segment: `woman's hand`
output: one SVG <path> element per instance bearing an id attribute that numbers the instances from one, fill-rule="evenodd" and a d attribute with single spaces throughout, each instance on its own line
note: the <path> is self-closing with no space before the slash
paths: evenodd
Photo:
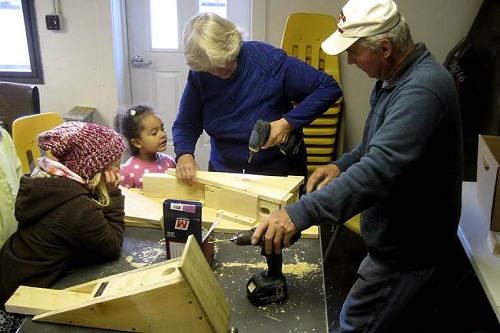
<path id="1" fill-rule="evenodd" d="M 271 123 L 271 129 L 268 141 L 264 145 L 261 149 L 264 149 L 286 143 L 293 128 L 287 120 L 283 118 L 272 122 Z"/>
<path id="2" fill-rule="evenodd" d="M 192 154 L 184 154 L 179 157 L 177 162 L 176 169 L 176 175 L 178 179 L 187 184 L 191 186 L 197 183 L 197 176 L 196 172 L 200 169 L 194 158 Z"/>

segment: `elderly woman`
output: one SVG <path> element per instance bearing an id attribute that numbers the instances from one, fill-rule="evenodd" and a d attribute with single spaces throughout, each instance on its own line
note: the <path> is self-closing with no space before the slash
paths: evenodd
<path id="1" fill-rule="evenodd" d="M 289 154 L 283 154 L 277 146 L 286 143 L 292 130 L 301 133 L 303 127 L 328 110 L 343 94 L 333 77 L 292 56 L 288 56 L 285 51 L 266 43 L 255 41 L 243 41 L 243 34 L 232 22 L 213 13 L 202 13 L 192 18 L 187 24 L 183 33 L 184 55 L 190 70 L 187 82 L 180 104 L 179 112 L 172 129 L 177 165 L 177 177 L 188 184 L 195 184 L 198 165 L 195 158 L 195 145 L 204 129 L 211 139 L 211 149 L 208 171 L 241 173 L 244 169 L 248 173 L 282 176 L 289 175 L 307 176 L 307 155 L 303 139 L 299 141 L 298 149 Z M 262 150 L 249 161 L 249 139 L 255 124 L 260 119 L 271 123 L 271 133 Z"/>

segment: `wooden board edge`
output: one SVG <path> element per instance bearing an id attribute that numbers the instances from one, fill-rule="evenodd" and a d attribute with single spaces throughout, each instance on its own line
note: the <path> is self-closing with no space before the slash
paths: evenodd
<path id="1" fill-rule="evenodd" d="M 187 241 L 186 246 L 181 257 L 179 265 L 179 270 L 184 278 L 188 283 L 193 292 L 210 321 L 214 329 L 214 332 L 226 332 L 228 327 L 230 311 L 231 307 L 212 271 L 194 236 L 190 235 Z"/>

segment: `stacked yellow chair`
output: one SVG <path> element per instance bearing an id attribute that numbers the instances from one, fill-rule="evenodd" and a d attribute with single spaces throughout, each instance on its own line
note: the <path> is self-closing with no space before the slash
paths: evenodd
<path id="1" fill-rule="evenodd" d="M 328 55 L 321 49 L 321 43 L 336 31 L 336 20 L 332 16 L 313 13 L 292 13 L 287 19 L 281 44 L 281 48 L 285 50 L 287 54 L 296 57 L 317 68 L 333 76 L 340 85 L 341 83 L 339 69 L 339 57 Z M 339 101 L 309 125 L 304 128 L 304 139 L 307 150 L 308 171 L 312 172 L 318 166 L 326 164 L 343 152 L 343 134 L 341 114 L 342 115 L 343 100 L 342 97 Z M 336 224 L 332 229 L 332 237 L 323 258 L 325 261 L 333 250 L 337 238 L 342 226 Z M 345 223 L 343 225 L 355 233 L 360 234 L 360 215 L 358 214 Z"/>
<path id="2" fill-rule="evenodd" d="M 287 19 L 281 44 L 281 48 L 285 50 L 288 55 L 296 57 L 317 68 L 333 76 L 340 85 L 339 62 L 338 56 L 327 55 L 321 48 L 321 43 L 335 31 L 336 27 L 336 21 L 332 16 L 312 13 L 292 13 Z M 334 158 L 338 152 L 337 150 L 342 149 L 340 142 L 341 137 L 340 126 L 341 122 L 342 98 L 339 101 L 309 125 L 304 128 L 304 138 L 307 150 L 308 160 L 308 171 L 312 172 L 317 166 L 326 164 Z"/>

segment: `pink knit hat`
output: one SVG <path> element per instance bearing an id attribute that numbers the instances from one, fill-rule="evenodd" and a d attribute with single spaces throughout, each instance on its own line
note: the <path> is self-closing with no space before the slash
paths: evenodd
<path id="1" fill-rule="evenodd" d="M 42 133 L 38 135 L 38 146 L 45 151 L 50 150 L 53 156 L 72 171 L 79 175 L 84 179 L 90 179 L 108 164 L 118 159 L 125 149 L 125 144 L 120 135 L 113 130 L 97 124 L 75 121 L 70 121 L 62 124 L 51 130 Z"/>

